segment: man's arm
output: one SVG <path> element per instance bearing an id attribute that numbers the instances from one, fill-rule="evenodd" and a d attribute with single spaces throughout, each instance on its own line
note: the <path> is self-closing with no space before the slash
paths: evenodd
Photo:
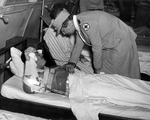
<path id="1" fill-rule="evenodd" d="M 98 26 L 96 24 L 94 25 L 89 25 L 92 27 L 87 31 L 86 31 L 88 35 L 91 35 L 89 37 L 92 45 L 93 57 L 93 63 L 95 71 L 95 73 L 100 73 L 100 70 L 102 66 L 102 45 L 101 38 L 102 40 L 101 35 L 101 33 Z"/>
<path id="2" fill-rule="evenodd" d="M 76 38 L 75 45 L 72 52 L 69 62 L 71 62 L 77 64 L 78 61 L 82 50 L 84 45 L 83 41 L 81 40 L 77 32 Z"/>

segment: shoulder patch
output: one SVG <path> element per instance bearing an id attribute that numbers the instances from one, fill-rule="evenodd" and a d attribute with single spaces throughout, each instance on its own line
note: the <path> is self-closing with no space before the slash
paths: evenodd
<path id="1" fill-rule="evenodd" d="M 85 31 L 89 30 L 90 26 L 88 23 L 84 23 L 82 26 Z"/>

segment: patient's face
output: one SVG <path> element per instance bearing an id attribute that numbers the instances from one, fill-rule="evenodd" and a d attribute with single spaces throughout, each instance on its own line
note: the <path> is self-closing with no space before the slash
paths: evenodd
<path id="1" fill-rule="evenodd" d="M 38 53 L 35 53 L 37 58 L 36 64 L 37 62 L 37 67 L 40 69 L 44 68 L 44 67 L 46 63 L 45 59 L 44 59 L 42 54 Z"/>
<path id="2" fill-rule="evenodd" d="M 46 63 L 45 59 L 43 57 L 42 51 L 41 53 L 40 50 L 37 50 L 33 47 L 28 47 L 25 51 L 25 57 L 27 61 L 30 60 L 30 56 L 29 55 L 30 53 L 34 53 L 37 59 L 36 64 L 37 62 L 37 68 L 41 69 L 44 68 L 44 67 Z"/>

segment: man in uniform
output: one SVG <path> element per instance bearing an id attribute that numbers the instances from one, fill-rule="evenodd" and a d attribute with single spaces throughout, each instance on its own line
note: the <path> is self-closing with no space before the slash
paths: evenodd
<path id="1" fill-rule="evenodd" d="M 56 18 L 54 18 L 52 25 L 57 32 L 57 34 L 62 33 L 65 35 L 70 35 L 75 33 L 76 30 L 76 43 L 73 50 L 69 61 L 66 65 L 66 70 L 67 70 L 71 73 L 73 73 L 77 62 L 79 59 L 80 54 L 84 44 L 90 45 L 92 49 L 93 59 L 93 63 L 94 69 L 96 74 L 103 72 L 107 74 L 117 74 L 125 76 L 132 78 L 140 78 L 140 70 L 138 57 L 137 46 L 135 41 L 137 36 L 134 32 L 131 27 L 127 26 L 126 24 L 116 17 L 112 15 L 102 11 L 91 11 L 83 12 L 77 15 L 70 15 L 65 9 L 61 10 L 57 9 L 58 10 L 52 10 L 56 12 L 52 12 L 50 13 L 55 14 Z"/>

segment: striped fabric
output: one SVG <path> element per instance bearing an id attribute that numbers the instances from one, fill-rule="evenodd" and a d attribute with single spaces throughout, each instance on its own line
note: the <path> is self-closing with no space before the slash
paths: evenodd
<path id="1" fill-rule="evenodd" d="M 67 63 L 69 60 L 73 47 L 74 42 L 74 38 L 72 35 L 70 38 L 61 36 L 62 35 L 58 35 L 56 38 L 56 34 L 52 28 L 48 28 L 48 29 L 45 34 L 44 37 L 44 39 L 49 49 L 49 50 L 57 65 L 61 65 L 61 66 Z M 93 74 L 93 70 L 91 66 L 91 62 L 85 63 L 84 63 L 80 61 L 78 61 L 77 65 L 81 70 L 82 71 L 88 73 Z"/>

